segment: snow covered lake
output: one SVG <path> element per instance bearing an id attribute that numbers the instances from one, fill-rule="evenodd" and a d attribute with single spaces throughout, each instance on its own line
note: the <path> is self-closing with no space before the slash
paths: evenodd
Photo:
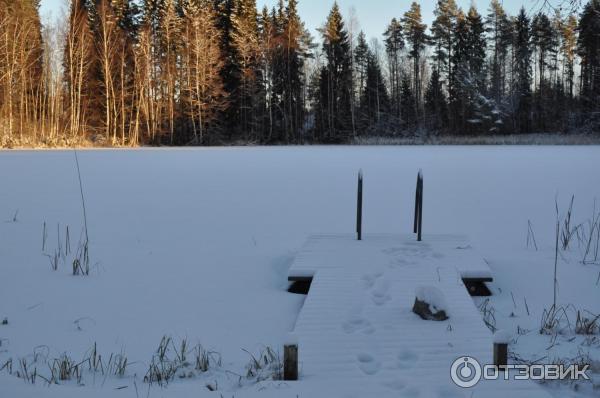
<path id="1" fill-rule="evenodd" d="M 84 224 L 74 151 L 8 151 L 0 153 L 0 321 L 6 318 L 8 324 L 0 326 L 0 368 L 12 357 L 17 371 L 17 359 L 57 358 L 65 352 L 78 361 L 96 344 L 106 361 L 111 353 L 126 355 L 130 364 L 123 378 L 84 375 L 84 388 L 73 382 L 47 388 L 42 380 L 33 387 L 0 370 L 0 397 L 50 396 L 57 397 L 84 396 L 104 397 L 169 396 L 213 396 L 204 385 L 215 382 L 224 396 L 294 396 L 303 389 L 274 382 L 240 386 L 237 377 L 251 358 L 244 350 L 257 354 L 266 346 L 279 347 L 294 325 L 304 297 L 287 293 L 287 272 L 296 252 L 311 233 L 352 233 L 355 227 L 357 170 L 362 169 L 365 176 L 364 232 L 407 233 L 412 229 L 416 175 L 421 168 L 425 176 L 423 233 L 467 234 L 495 273 L 496 281 L 491 285 L 498 327 L 533 330 L 514 346 L 524 356 L 535 357 L 551 343 L 537 334 L 543 310 L 552 305 L 554 257 L 555 198 L 563 217 L 574 194 L 574 223 L 583 223 L 592 217 L 595 201 L 600 199 L 600 146 L 582 147 L 316 147 L 102 150 L 78 151 L 89 228 L 91 275 L 73 277 L 71 263 L 58 260 L 58 271 L 51 270 L 52 255 L 65 244 L 68 225 L 71 247 L 75 250 Z M 143 377 L 163 335 L 217 352 L 230 373 L 214 372 L 191 380 L 175 380 L 166 390 L 143 383 Z M 580 249 L 575 244 L 559 261 L 559 303 L 600 315 L 600 265 L 580 263 Z M 555 351 L 556 356 L 573 357 L 581 346 L 580 339 Z M 329 387 L 324 379 L 308 381 L 323 384 L 323 396 L 353 396 L 346 391 Z M 527 247 L 528 221 L 531 221 L 539 251 Z M 600 342 L 584 347 L 595 360 L 600 361 Z M 556 396 L 575 394 L 568 388 Z"/>

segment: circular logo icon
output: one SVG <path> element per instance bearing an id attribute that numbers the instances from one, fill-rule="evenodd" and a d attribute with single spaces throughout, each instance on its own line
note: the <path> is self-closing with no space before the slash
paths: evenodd
<path id="1" fill-rule="evenodd" d="M 477 360 L 471 357 L 460 357 L 452 364 L 451 371 L 451 378 L 456 385 L 463 388 L 471 388 L 478 384 L 482 377 L 482 369 Z"/>

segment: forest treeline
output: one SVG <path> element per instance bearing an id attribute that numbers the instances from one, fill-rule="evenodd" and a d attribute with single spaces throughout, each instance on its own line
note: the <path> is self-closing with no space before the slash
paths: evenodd
<path id="1" fill-rule="evenodd" d="M 335 2 L 316 39 L 309 34 L 298 12 L 298 0 L 280 0 L 276 7 L 257 10 L 256 0 L 72 0 L 62 22 L 41 24 L 38 0 L 0 0 L 0 132 L 2 145 L 211 145 L 234 143 L 284 144 L 291 143 L 343 143 L 357 137 L 394 137 L 420 134 L 473 135 L 583 131 L 598 132 L 600 124 L 600 0 L 591 0 L 576 12 L 565 13 L 549 8 L 529 15 L 524 8 L 516 15 L 508 15 L 499 0 L 493 0 L 483 14 L 473 6 L 464 11 L 452 0 L 438 0 L 431 27 L 424 23 L 418 2 L 384 25 L 383 40 L 369 39 L 357 27 L 356 17 L 345 19 Z"/>

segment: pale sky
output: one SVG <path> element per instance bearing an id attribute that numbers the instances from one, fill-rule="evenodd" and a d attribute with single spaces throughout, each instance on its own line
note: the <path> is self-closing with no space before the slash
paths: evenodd
<path id="1" fill-rule="evenodd" d="M 400 18 L 410 5 L 411 0 L 337 0 L 345 16 L 350 15 L 350 9 L 354 7 L 360 28 L 364 30 L 369 38 L 375 37 L 380 38 L 390 20 L 394 17 Z M 323 24 L 333 4 L 333 0 L 299 0 L 299 13 L 309 29 L 316 35 L 315 29 Z M 506 10 L 511 14 L 516 15 L 521 6 L 525 5 L 527 12 L 537 12 L 543 4 L 543 0 L 503 0 Z M 60 9 L 66 0 L 42 0 L 42 17 L 50 11 L 56 17 Z M 486 15 L 489 5 L 489 0 L 457 0 L 458 5 L 466 9 L 474 2 L 481 14 Z M 436 0 L 420 0 L 425 22 L 429 25 L 433 17 Z M 259 10 L 265 5 L 271 7 L 276 4 L 278 0 L 257 0 Z M 557 3 L 561 0 L 553 0 Z"/>

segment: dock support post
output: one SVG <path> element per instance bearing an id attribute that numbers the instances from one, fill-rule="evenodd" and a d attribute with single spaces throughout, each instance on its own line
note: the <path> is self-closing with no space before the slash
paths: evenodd
<path id="1" fill-rule="evenodd" d="M 495 341 L 493 351 L 494 365 L 500 370 L 505 370 L 508 363 L 508 343 L 503 343 L 496 342 Z"/>
<path id="2" fill-rule="evenodd" d="M 357 238 L 359 241 L 362 240 L 362 225 L 363 191 L 363 174 L 361 169 L 358 176 L 358 183 L 357 206 L 357 222 L 356 226 Z"/>
<path id="3" fill-rule="evenodd" d="M 414 233 L 417 234 L 417 239 L 419 242 L 422 241 L 422 224 L 423 202 L 423 174 L 420 170 L 417 179 L 417 183 L 415 199 L 415 206 L 414 229 Z"/>
<path id="4" fill-rule="evenodd" d="M 284 381 L 298 381 L 298 344 L 289 344 L 284 346 Z"/>

